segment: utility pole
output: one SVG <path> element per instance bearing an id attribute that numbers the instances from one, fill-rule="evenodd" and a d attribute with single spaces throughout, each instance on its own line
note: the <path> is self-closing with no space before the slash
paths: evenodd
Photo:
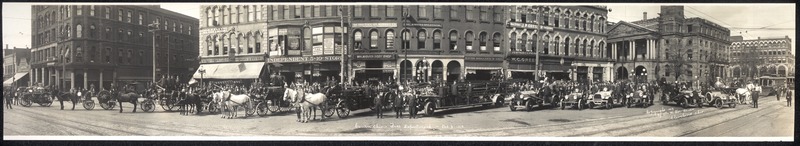
<path id="1" fill-rule="evenodd" d="M 156 80 L 156 70 L 157 66 L 156 55 L 156 33 L 158 30 L 158 22 L 155 22 L 148 25 L 149 31 L 152 32 L 152 40 L 153 38 L 152 45 L 152 84 L 155 84 Z"/>
<path id="2" fill-rule="evenodd" d="M 340 66 L 340 83 L 344 83 L 345 79 L 346 79 L 345 76 L 346 75 L 345 70 L 345 54 L 347 49 L 346 49 L 344 41 L 345 37 L 345 30 L 346 30 L 344 26 L 344 8 L 342 7 L 346 7 L 343 5 L 339 7 L 340 22 L 340 26 L 342 30 L 340 33 L 341 38 L 340 42 L 341 46 L 341 50 L 340 55 L 341 55 Z"/>

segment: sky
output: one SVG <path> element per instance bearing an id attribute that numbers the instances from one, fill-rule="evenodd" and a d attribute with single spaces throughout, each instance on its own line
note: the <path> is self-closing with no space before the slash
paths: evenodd
<path id="1" fill-rule="evenodd" d="M 731 35 L 740 35 L 747 39 L 755 39 L 759 37 L 780 37 L 789 36 L 792 40 L 792 48 L 795 48 L 796 5 L 792 4 L 684 4 L 684 14 L 688 17 L 699 17 L 716 23 L 722 26 L 728 27 L 731 31 Z M 8 44 L 11 47 L 21 47 L 30 46 L 31 16 L 31 3 L 2 3 L 3 41 L 4 45 Z M 611 10 L 608 15 L 608 20 L 612 22 L 625 21 L 636 21 L 643 19 L 642 12 L 648 12 L 648 18 L 656 18 L 660 10 L 660 6 L 665 4 L 618 4 L 604 4 Z M 200 14 L 200 3 L 160 3 L 162 8 L 187 15 L 193 17 L 198 18 Z M 795 49 L 791 49 L 793 55 Z"/>

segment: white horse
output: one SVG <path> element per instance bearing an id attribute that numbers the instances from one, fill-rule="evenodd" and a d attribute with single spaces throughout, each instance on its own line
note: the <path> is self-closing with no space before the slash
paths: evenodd
<path id="1" fill-rule="evenodd" d="M 306 123 L 311 120 L 311 112 L 313 111 L 316 113 L 315 109 L 318 107 L 321 109 L 325 109 L 325 103 L 327 99 L 327 95 L 320 93 L 315 93 L 311 94 L 307 93 L 302 93 L 290 88 L 286 88 L 284 92 L 283 100 L 289 101 L 299 107 L 300 116 L 298 118 L 298 122 Z M 321 119 L 324 118 L 325 110 L 322 110 L 322 114 Z M 312 117 L 316 118 L 316 114 Z"/>
<path id="2" fill-rule="evenodd" d="M 244 94 L 239 95 L 235 94 L 232 94 L 228 91 L 221 91 L 213 94 L 213 102 L 217 102 L 222 108 L 220 109 L 223 114 L 222 118 L 230 118 L 228 119 L 234 118 L 238 116 L 238 108 L 241 106 L 246 106 L 244 110 L 252 110 L 252 103 L 251 99 L 248 95 Z"/>
<path id="3" fill-rule="evenodd" d="M 739 88 L 737 89 L 736 90 L 736 96 L 742 105 L 743 104 L 749 104 L 749 100 L 747 99 L 751 99 L 751 91 L 746 88 Z"/>

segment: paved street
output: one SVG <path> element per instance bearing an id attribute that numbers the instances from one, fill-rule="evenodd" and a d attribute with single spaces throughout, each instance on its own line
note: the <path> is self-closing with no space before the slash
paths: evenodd
<path id="1" fill-rule="evenodd" d="M 131 104 L 125 102 L 125 113 L 118 113 L 118 107 L 113 110 L 102 110 L 98 105 L 92 112 L 77 106 L 75 111 L 59 110 L 59 105 L 57 101 L 50 107 L 41 107 L 37 105 L 30 107 L 15 106 L 13 110 L 4 110 L 4 136 L 33 135 L 76 135 L 99 136 L 288 136 L 384 136 L 388 135 L 419 136 L 537 136 L 573 137 L 590 136 L 596 137 L 615 136 L 645 136 L 649 137 L 694 136 L 698 137 L 721 136 L 745 136 L 754 137 L 793 136 L 794 111 L 783 100 L 779 102 L 773 97 L 763 97 L 759 109 L 743 105 L 732 108 L 719 109 L 710 107 L 699 109 L 694 108 L 686 109 L 671 105 L 663 105 L 659 103 L 647 108 L 632 108 L 618 107 L 610 110 L 600 109 L 580 110 L 540 109 L 529 112 L 520 111 L 512 112 L 506 107 L 500 108 L 474 108 L 437 111 L 437 116 L 414 119 L 394 119 L 394 112 L 386 111 L 384 119 L 376 119 L 369 109 L 353 111 L 350 117 L 341 120 L 335 116 L 324 121 L 315 121 L 308 123 L 296 123 L 294 113 L 279 113 L 264 117 L 255 116 L 237 119 L 221 119 L 219 115 L 200 115 L 182 116 L 175 112 L 163 112 L 159 106 L 153 113 L 130 113 Z"/>

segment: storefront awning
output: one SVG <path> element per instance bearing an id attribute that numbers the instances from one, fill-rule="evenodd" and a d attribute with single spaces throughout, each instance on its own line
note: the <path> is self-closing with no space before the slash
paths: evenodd
<path id="1" fill-rule="evenodd" d="M 21 79 L 27 75 L 29 73 L 16 73 L 13 77 L 8 79 L 3 82 L 3 86 L 10 86 L 15 82 Z"/>
<path id="2" fill-rule="evenodd" d="M 254 79 L 259 77 L 261 73 L 264 63 L 262 62 L 250 62 L 246 63 L 231 63 L 209 64 L 203 64 L 193 76 L 193 78 L 198 79 L 202 78 L 205 79 Z M 206 71 L 201 75 L 201 69 Z"/>
<path id="3" fill-rule="evenodd" d="M 502 70 L 502 67 L 467 67 L 464 69 L 469 70 Z"/>

